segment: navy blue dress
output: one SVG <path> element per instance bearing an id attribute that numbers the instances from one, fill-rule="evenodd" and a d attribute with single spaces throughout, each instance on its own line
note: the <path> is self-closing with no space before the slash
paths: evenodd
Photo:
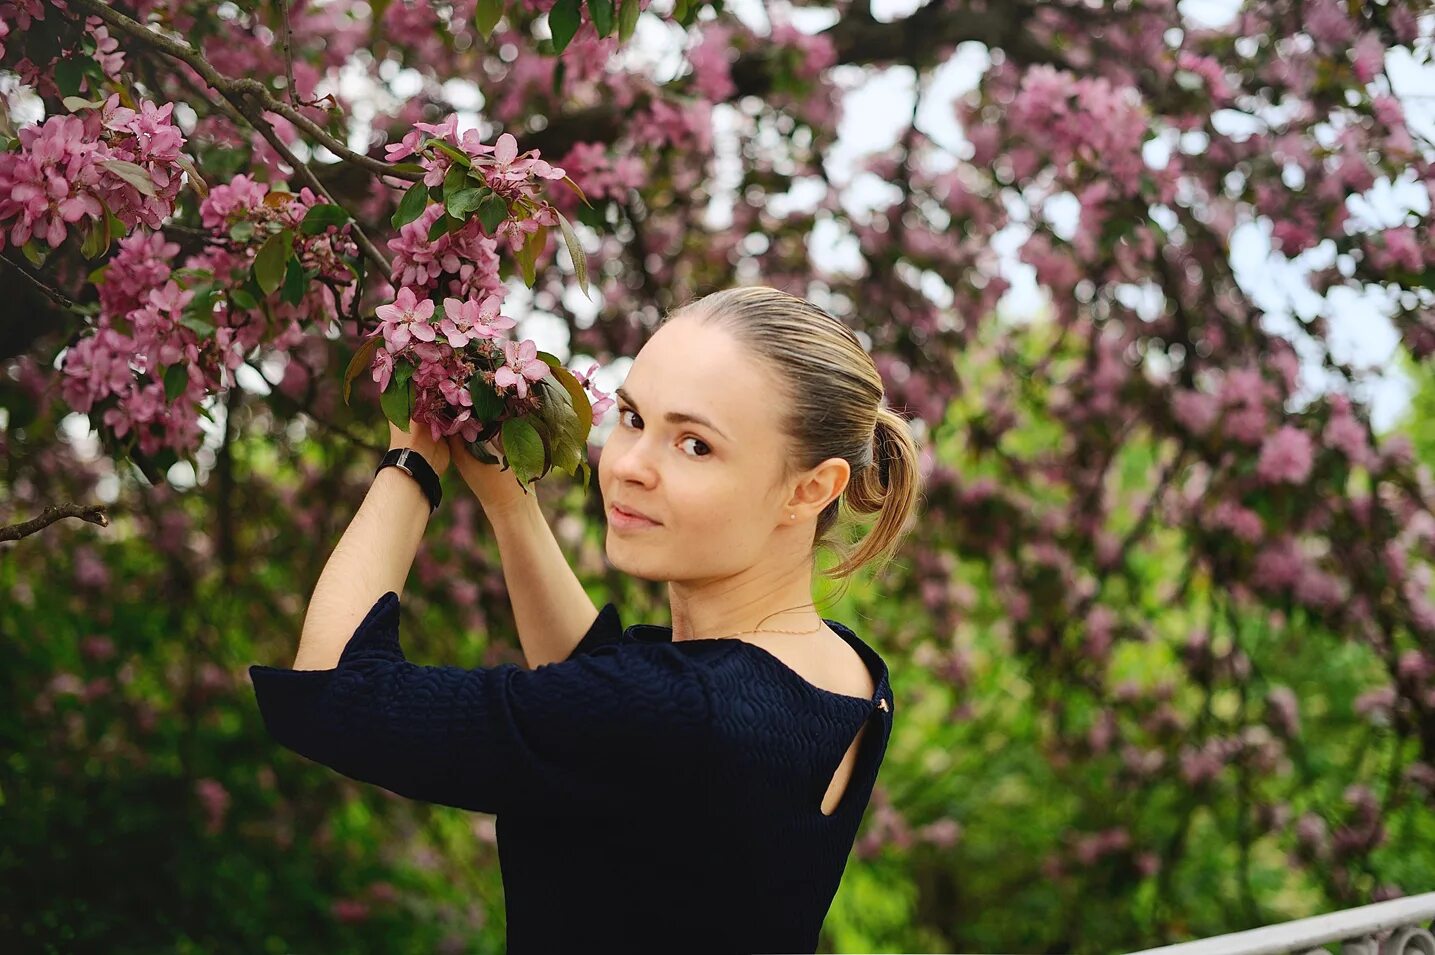
<path id="1" fill-rule="evenodd" d="M 893 706 L 886 664 L 880 655 L 839 622 L 826 620 L 865 660 L 877 689 L 870 699 L 819 689 L 766 650 L 735 637 L 672 641 L 671 627 L 647 624 L 623 627 L 614 604 L 607 602 L 568 659 L 528 669 L 514 663 L 476 669 L 407 662 L 398 637 L 400 598 L 389 590 L 368 611 L 332 670 L 298 670 L 257 665 L 248 668 L 266 729 L 279 744 L 350 777 L 419 800 L 494 814 L 505 897 L 508 951 L 516 955 L 586 950 L 756 952 L 814 952 L 821 925 L 840 881 L 891 735 Z M 841 802 L 830 817 L 819 808 L 832 777 L 859 729 L 873 718 Z"/>

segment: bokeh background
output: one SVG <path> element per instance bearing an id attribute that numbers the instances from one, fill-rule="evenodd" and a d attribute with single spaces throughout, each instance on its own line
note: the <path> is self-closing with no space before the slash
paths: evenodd
<path id="1" fill-rule="evenodd" d="M 136 2 L 105 5 L 185 39 L 219 71 L 312 104 L 299 110 L 355 152 L 378 160 L 420 120 L 513 135 L 568 172 L 593 205 L 556 189 L 550 200 L 577 222 L 595 292 L 584 298 L 555 242 L 532 289 L 512 279 L 505 305 L 523 334 L 612 390 L 662 312 L 708 290 L 757 281 L 809 297 L 859 330 L 923 449 L 923 510 L 895 563 L 819 605 L 885 654 L 899 708 L 891 747 L 822 938 L 821 951 L 1116 952 L 1238 930 L 1435 889 L 1435 611 L 1431 588 L 1435 447 L 1435 243 L 1431 243 L 1434 14 L 1410 0 L 832 3 L 634 3 L 629 37 L 594 27 L 628 6 L 589 2 L 560 55 L 552 31 L 572 2 Z M 225 388 L 170 384 L 152 369 L 97 398 L 78 354 L 113 316 L 105 283 L 195 281 L 184 268 L 207 244 L 198 196 L 186 190 L 157 230 L 175 250 L 99 276 L 77 230 L 56 247 L 6 243 L 0 288 L 0 526 L 32 519 L 51 503 L 104 504 L 108 526 L 67 519 L 0 547 L 0 933 L 18 952 L 503 951 L 503 900 L 491 816 L 412 802 L 338 776 L 279 747 L 264 734 L 245 668 L 290 660 L 317 574 L 366 490 L 387 433 L 372 380 L 341 397 L 359 326 L 320 294 L 253 311 L 258 331 L 229 343 Z M 18 133 L 114 87 L 174 108 L 187 152 L 212 188 L 244 175 L 271 190 L 299 174 L 183 65 L 117 26 L 82 28 L 85 3 L 6 2 L 0 8 L 6 154 L 20 153 Z M 494 543 L 477 503 L 450 482 L 405 592 L 404 642 L 410 660 L 469 666 L 521 661 Z M 616 601 L 625 623 L 666 620 L 663 587 L 618 576 L 604 561 L 602 500 L 556 472 L 537 493 L 594 602 Z M 264 121 L 387 251 L 407 255 L 388 221 L 402 192 L 271 111 Z M 381 281 L 367 286 L 355 312 L 393 299 Z M 617 415 L 592 433 L 592 464 Z M 0 229 L 26 214 L 0 205 Z M 116 240 L 105 260 L 140 253 Z"/>

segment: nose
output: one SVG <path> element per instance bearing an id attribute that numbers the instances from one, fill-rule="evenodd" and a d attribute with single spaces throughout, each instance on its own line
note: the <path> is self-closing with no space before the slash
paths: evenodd
<path id="1" fill-rule="evenodd" d="M 614 435 L 605 444 L 600 457 L 600 464 L 613 480 L 647 486 L 652 484 L 656 473 L 649 457 L 650 452 L 641 435 L 634 437 L 619 437 Z"/>

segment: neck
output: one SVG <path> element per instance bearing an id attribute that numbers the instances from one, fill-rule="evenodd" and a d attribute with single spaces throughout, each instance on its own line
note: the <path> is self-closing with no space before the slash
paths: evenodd
<path id="1" fill-rule="evenodd" d="M 816 630 L 822 623 L 812 595 L 812 565 L 798 562 L 785 571 L 774 572 L 770 567 L 740 577 L 701 583 L 672 581 L 669 585 L 673 641 L 730 636 L 755 629 L 796 630 Z"/>

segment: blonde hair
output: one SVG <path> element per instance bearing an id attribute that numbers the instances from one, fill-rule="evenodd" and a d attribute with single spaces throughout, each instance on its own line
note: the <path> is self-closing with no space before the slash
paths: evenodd
<path id="1" fill-rule="evenodd" d="M 726 329 L 762 363 L 772 370 L 787 412 L 779 424 L 791 447 L 780 482 L 833 456 L 848 461 L 852 471 L 847 487 L 819 515 L 813 542 L 814 549 L 828 545 L 839 555 L 839 563 L 821 574 L 847 583 L 857 570 L 876 559 L 884 570 L 894 557 L 916 509 L 919 496 L 918 448 L 906 420 L 883 404 L 884 388 L 878 369 L 854 332 L 826 311 L 800 297 L 766 286 L 745 286 L 719 291 L 680 305 L 663 318 L 661 324 L 683 316 Z M 879 514 L 874 528 L 852 548 L 829 537 L 843 503 L 858 515 Z"/>

